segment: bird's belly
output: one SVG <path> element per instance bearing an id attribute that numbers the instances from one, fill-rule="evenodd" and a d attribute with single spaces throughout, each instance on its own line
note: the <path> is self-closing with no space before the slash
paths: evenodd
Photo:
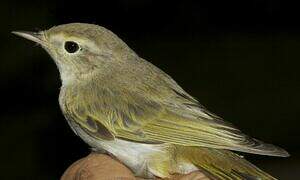
<path id="1" fill-rule="evenodd" d="M 168 176 L 173 173 L 186 174 L 199 169 L 192 164 L 192 163 L 184 161 L 179 160 L 175 160 L 174 158 L 181 155 L 176 155 L 170 151 L 172 145 L 160 144 L 145 144 L 136 142 L 128 141 L 116 138 L 116 139 L 112 141 L 95 139 L 84 131 L 81 127 L 74 123 L 68 121 L 72 128 L 74 132 L 84 140 L 88 144 L 93 148 L 100 151 L 104 150 L 108 152 L 114 156 L 122 162 L 134 172 L 136 176 L 139 176 L 145 178 L 151 178 L 155 176 L 163 178 Z"/>
<path id="2" fill-rule="evenodd" d="M 94 147 L 96 146 L 101 149 L 103 149 L 110 153 L 116 157 L 125 164 L 138 176 L 145 178 L 152 178 L 155 176 L 162 178 L 169 177 L 172 173 L 186 174 L 195 171 L 199 169 L 191 163 L 186 161 L 178 160 L 180 159 L 175 160 L 174 154 L 170 152 L 170 146 L 164 145 L 150 144 L 146 144 L 128 141 L 117 139 L 113 141 L 99 141 L 95 142 Z"/>
<path id="3" fill-rule="evenodd" d="M 147 178 L 153 177 L 153 173 L 151 167 L 151 163 L 152 159 L 156 157 L 166 153 L 166 152 L 163 146 L 161 145 L 144 144 L 140 143 L 132 142 L 119 139 L 115 139 L 114 141 L 104 141 L 98 142 L 94 145 L 98 146 L 103 149 L 112 154 L 129 167 L 130 167 L 133 172 L 138 176 L 145 177 L 149 177 Z"/>
<path id="4" fill-rule="evenodd" d="M 153 156 L 158 155 L 162 155 L 167 153 L 165 145 L 150 144 L 146 144 L 134 142 L 126 141 L 127 140 L 116 139 L 112 141 L 102 140 L 96 139 L 91 136 L 85 132 L 82 128 L 72 121 L 68 121 L 69 125 L 71 126 L 73 131 L 79 136 L 88 144 L 93 148 L 99 151 L 103 151 L 104 150 L 108 152 L 124 163 L 127 166 L 138 176 L 150 178 L 154 175 L 151 171 L 149 166 L 149 162 L 153 159 Z"/>

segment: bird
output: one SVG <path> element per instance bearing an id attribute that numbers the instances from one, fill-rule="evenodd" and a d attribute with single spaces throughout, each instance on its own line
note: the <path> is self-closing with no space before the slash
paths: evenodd
<path id="1" fill-rule="evenodd" d="M 136 176 L 144 178 L 168 178 L 175 174 L 185 174 L 195 171 L 201 171 L 211 179 L 276 179 L 257 167 L 237 153 L 240 152 L 271 156 L 288 157 L 289 153 L 283 149 L 274 145 L 266 143 L 251 137 L 241 131 L 234 125 L 206 109 L 198 100 L 190 95 L 182 88 L 166 73 L 151 63 L 137 55 L 128 45 L 112 32 L 104 27 L 93 24 L 81 23 L 70 23 L 55 26 L 47 30 L 37 32 L 19 31 L 13 31 L 14 34 L 35 42 L 47 51 L 57 65 L 62 83 L 59 96 L 59 105 L 66 120 L 74 132 L 82 139 L 96 152 L 104 152 L 119 160 L 132 170 Z"/>

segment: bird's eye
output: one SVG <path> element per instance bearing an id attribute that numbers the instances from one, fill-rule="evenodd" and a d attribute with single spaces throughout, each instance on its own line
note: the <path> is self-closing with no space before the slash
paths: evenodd
<path id="1" fill-rule="evenodd" d="M 69 53 L 74 53 L 78 51 L 79 50 L 79 46 L 76 42 L 70 41 L 66 41 L 64 46 L 65 50 Z"/>

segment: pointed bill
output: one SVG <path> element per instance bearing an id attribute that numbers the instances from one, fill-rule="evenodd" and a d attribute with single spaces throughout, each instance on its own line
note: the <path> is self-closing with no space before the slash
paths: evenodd
<path id="1" fill-rule="evenodd" d="M 44 37 L 43 32 L 37 32 L 21 31 L 12 31 L 12 33 L 16 35 L 32 41 L 42 45 L 46 45 L 46 42 Z"/>

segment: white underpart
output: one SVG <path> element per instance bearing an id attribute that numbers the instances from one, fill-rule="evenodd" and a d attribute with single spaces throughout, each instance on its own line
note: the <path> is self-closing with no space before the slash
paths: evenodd
<path id="1" fill-rule="evenodd" d="M 136 175 L 144 176 L 143 175 L 151 176 L 152 173 L 149 170 L 148 164 L 151 158 L 150 156 L 154 154 L 155 153 L 163 153 L 163 149 L 161 146 L 157 145 L 146 144 L 136 143 L 118 139 L 117 139 L 113 141 L 100 141 L 94 142 L 98 145 L 115 156 L 121 161 L 124 163 L 134 171 Z"/>
<path id="2" fill-rule="evenodd" d="M 108 152 L 114 156 L 122 162 L 134 172 L 138 176 L 150 178 L 154 176 L 162 177 L 160 173 L 148 166 L 152 158 L 151 156 L 158 153 L 161 155 L 161 161 L 167 160 L 168 156 L 164 155 L 167 153 L 165 145 L 149 144 L 145 144 L 118 139 L 117 138 L 113 141 L 99 140 L 93 138 L 84 131 L 76 124 L 68 121 L 74 132 L 79 136 L 87 143 L 92 147 L 98 150 L 104 150 Z M 194 171 L 199 170 L 197 167 L 190 163 L 186 162 L 181 162 L 176 165 L 177 173 L 186 174 Z"/>

